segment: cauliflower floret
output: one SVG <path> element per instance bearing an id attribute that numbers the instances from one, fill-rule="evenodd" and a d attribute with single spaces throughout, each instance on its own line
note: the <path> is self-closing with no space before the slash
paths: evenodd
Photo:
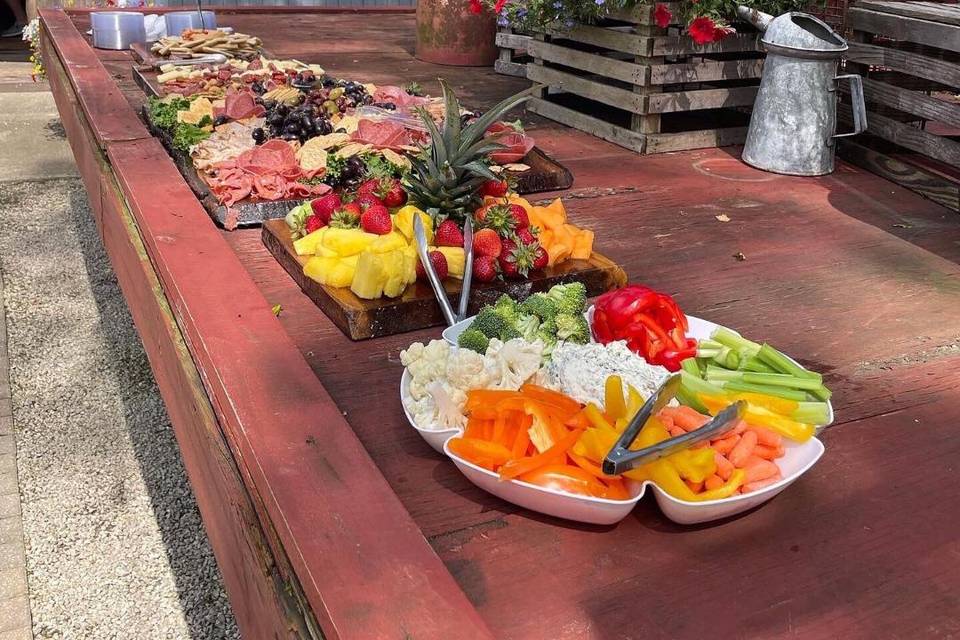
<path id="1" fill-rule="evenodd" d="M 465 424 L 466 418 L 463 412 L 463 407 L 466 397 L 464 393 L 438 381 L 433 381 L 428 387 L 428 392 L 434 401 L 435 409 L 435 423 L 429 426 L 439 429 L 462 428 Z M 462 396 L 462 400 L 458 405 L 457 398 Z"/>
<path id="2" fill-rule="evenodd" d="M 510 390 L 517 390 L 540 369 L 541 358 L 544 344 L 538 340 L 531 343 L 521 339 L 512 339 L 503 344 L 496 352 L 496 358 L 499 376 L 499 381 L 494 384 L 494 388 Z"/>
<path id="3" fill-rule="evenodd" d="M 401 351 L 400 359 L 411 375 L 410 394 L 416 400 L 421 400 L 427 393 L 427 385 L 434 380 L 444 378 L 446 374 L 447 362 L 450 351 L 450 345 L 442 340 L 434 340 L 425 346 L 420 343 L 414 343 L 407 350 Z"/>
<path id="4" fill-rule="evenodd" d="M 462 390 L 477 389 L 485 388 L 490 384 L 492 376 L 487 367 L 486 357 L 468 349 L 459 349 L 452 356 L 448 362 L 446 374 L 448 381 L 452 386 Z"/>

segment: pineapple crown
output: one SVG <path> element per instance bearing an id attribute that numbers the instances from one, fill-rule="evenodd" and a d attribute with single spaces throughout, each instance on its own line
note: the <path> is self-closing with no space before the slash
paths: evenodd
<path id="1" fill-rule="evenodd" d="M 443 79 L 439 79 L 444 99 L 444 118 L 441 131 L 426 110 L 421 108 L 418 113 L 430 134 L 430 146 L 422 148 L 420 156 L 411 157 L 411 172 L 406 176 L 404 186 L 414 201 L 434 217 L 452 215 L 461 220 L 481 202 L 478 192 L 484 181 L 499 179 L 489 170 L 486 155 L 504 147 L 485 135 L 487 129 L 505 113 L 530 98 L 534 88 L 523 91 L 500 102 L 480 117 L 463 127 L 460 116 L 461 108 L 455 93 Z"/>

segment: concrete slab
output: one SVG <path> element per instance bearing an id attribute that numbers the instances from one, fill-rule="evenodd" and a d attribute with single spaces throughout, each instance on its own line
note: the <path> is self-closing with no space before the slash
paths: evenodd
<path id="1" fill-rule="evenodd" d="M 0 94 L 0 182 L 27 180 L 44 180 L 53 178 L 76 177 L 78 173 L 72 154 L 59 118 L 52 94 L 44 92 L 12 92 Z"/>

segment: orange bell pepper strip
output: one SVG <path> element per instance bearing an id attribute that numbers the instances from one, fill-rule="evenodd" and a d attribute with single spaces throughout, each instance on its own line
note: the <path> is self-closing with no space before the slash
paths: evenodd
<path id="1" fill-rule="evenodd" d="M 528 416 L 524 416 L 527 419 L 519 421 L 518 430 L 511 448 L 511 459 L 517 459 L 524 457 L 530 444 L 529 428 L 532 418 Z"/>
<path id="2" fill-rule="evenodd" d="M 578 429 L 585 429 L 592 425 L 582 409 L 576 414 L 564 423 L 567 427 Z"/>
<path id="3" fill-rule="evenodd" d="M 521 387 L 520 392 L 528 398 L 556 406 L 563 409 L 570 415 L 577 413 L 582 407 L 577 401 L 562 393 L 539 386 L 530 384 L 526 384 Z"/>
<path id="4" fill-rule="evenodd" d="M 618 500 L 628 500 L 631 496 L 622 479 L 617 477 L 610 479 L 611 478 L 603 479 L 603 483 L 607 486 L 608 491 L 605 497 L 609 499 Z"/>
<path id="5" fill-rule="evenodd" d="M 608 487 L 587 472 L 577 467 L 566 464 L 555 464 L 542 465 L 521 475 L 516 479 L 547 488 L 574 494 L 605 498 L 609 491 Z"/>
<path id="6" fill-rule="evenodd" d="M 548 464 L 561 462 L 565 461 L 565 454 L 579 438 L 583 431 L 576 430 L 570 432 L 567 436 L 542 453 L 529 457 L 508 460 L 500 469 L 500 479 L 504 481 L 512 479 Z"/>
<path id="7" fill-rule="evenodd" d="M 584 457 L 577 454 L 572 449 L 566 452 L 570 458 L 576 465 L 600 479 L 607 480 L 617 480 L 621 477 L 617 475 L 609 475 L 604 473 L 599 465 Z"/>
<path id="8" fill-rule="evenodd" d="M 456 437 L 449 441 L 449 449 L 458 456 L 481 467 L 494 470 L 509 461 L 512 452 L 501 444 L 476 438 Z"/>

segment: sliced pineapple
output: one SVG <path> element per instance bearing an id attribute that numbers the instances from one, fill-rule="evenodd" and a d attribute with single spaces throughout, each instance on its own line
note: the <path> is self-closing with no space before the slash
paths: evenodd
<path id="1" fill-rule="evenodd" d="M 369 251 L 365 251 L 360 254 L 350 289 L 359 297 L 363 299 L 375 299 L 383 296 L 383 288 L 387 278 L 382 255 Z"/>
<path id="2" fill-rule="evenodd" d="M 324 285 L 335 287 L 348 287 L 352 282 L 357 263 L 356 256 L 344 258 L 336 257 L 315 257 L 309 259 L 304 266 L 304 275 Z"/>
<path id="3" fill-rule="evenodd" d="M 465 262 L 465 252 L 464 248 L 460 247 L 438 246 L 440 247 L 431 247 L 430 250 L 437 250 L 445 256 L 448 268 L 448 275 L 458 279 L 462 279 L 464 274 Z"/>
<path id="4" fill-rule="evenodd" d="M 423 223 L 426 237 L 429 245 L 433 239 L 433 223 L 430 216 L 415 206 L 411 205 L 407 205 L 400 208 L 393 217 L 394 229 L 398 231 L 410 242 L 414 242 L 414 225 L 413 221 L 415 215 L 420 215 Z"/>
<path id="5" fill-rule="evenodd" d="M 409 245 L 407 239 L 400 233 L 394 231 L 390 233 L 380 236 L 370 245 L 369 249 L 376 253 L 383 253 L 403 248 Z"/>
<path id="6" fill-rule="evenodd" d="M 367 233 L 358 229 L 350 229 L 330 228 L 324 236 L 322 241 L 323 246 L 333 251 L 340 256 L 349 256 L 359 254 L 370 246 L 379 236 L 375 234 Z"/>
<path id="7" fill-rule="evenodd" d="M 324 227 L 294 241 L 293 245 L 297 255 L 312 255 L 316 253 L 316 249 L 321 243 L 329 227 Z"/>

